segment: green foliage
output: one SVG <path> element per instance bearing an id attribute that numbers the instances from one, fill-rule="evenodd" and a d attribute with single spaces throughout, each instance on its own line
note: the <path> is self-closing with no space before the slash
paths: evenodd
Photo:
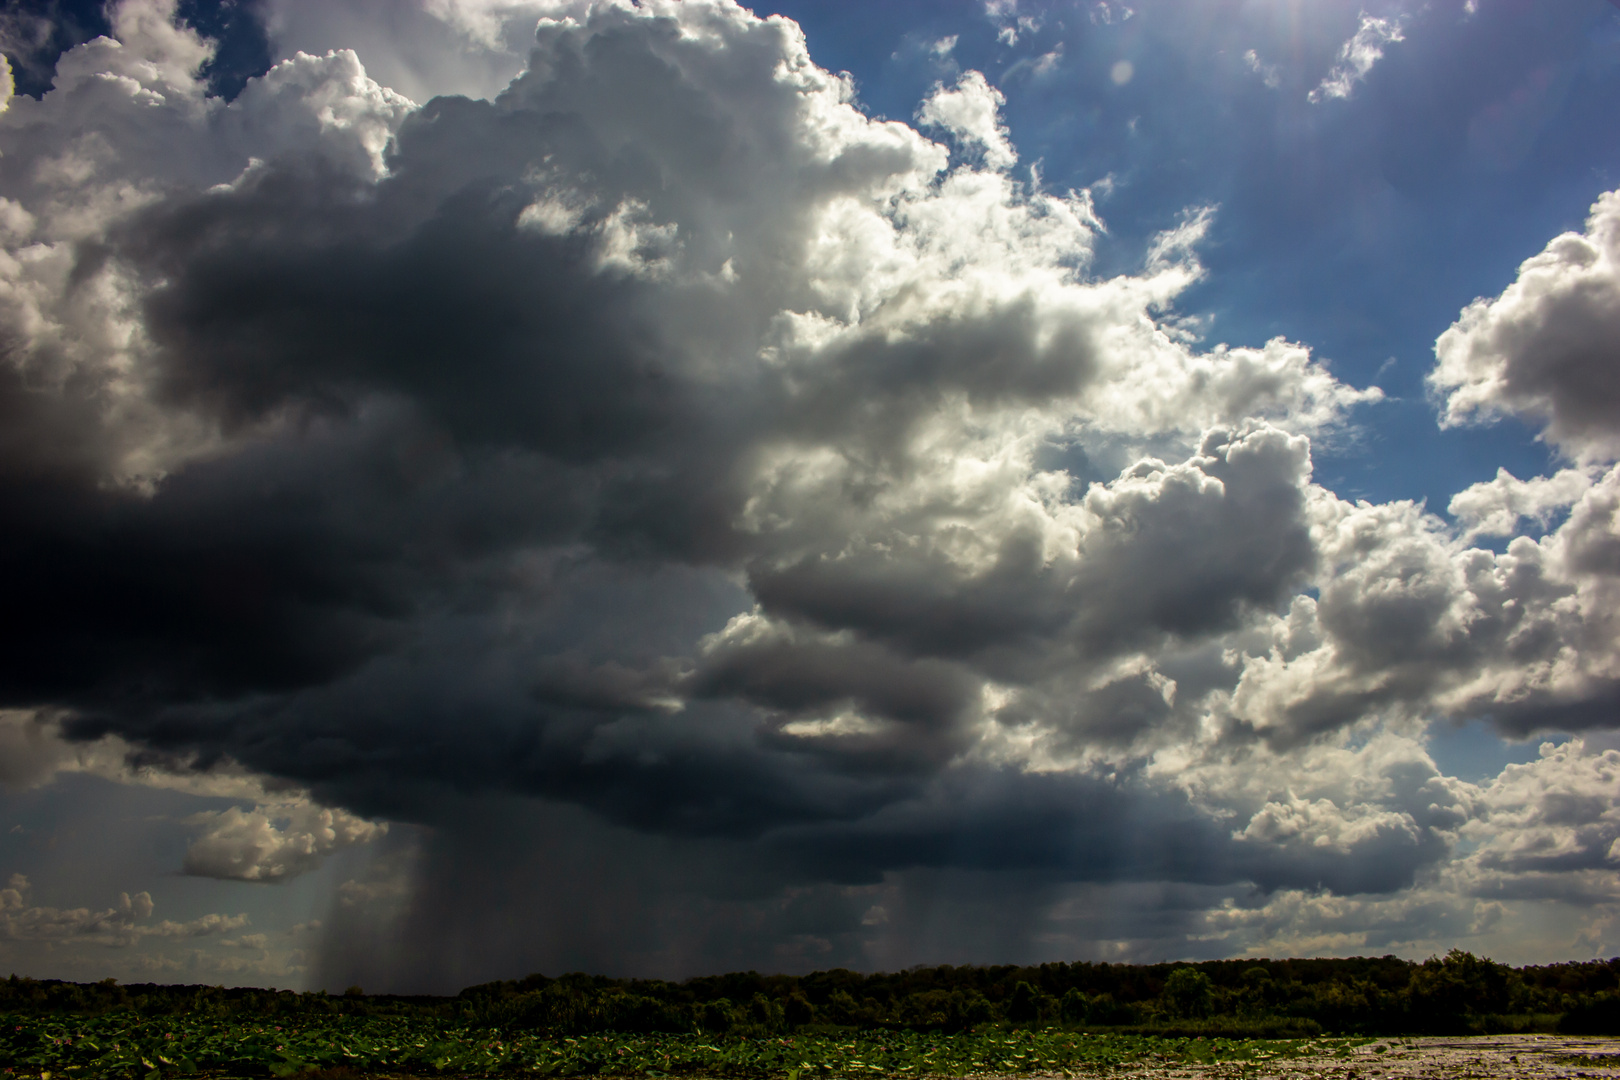
<path id="1" fill-rule="evenodd" d="M 1016 984 L 1006 1008 L 1007 1019 L 1015 1024 L 1028 1025 L 1038 1023 L 1040 1016 L 1041 996 L 1027 981 L 1020 980 Z"/>
<path id="2" fill-rule="evenodd" d="M 794 977 L 744 972 L 672 982 L 571 974 L 482 984 L 449 998 L 365 995 L 357 986 L 341 995 L 195 986 L 80 984 L 19 978 L 0 980 L 0 1013 L 12 1014 L 14 1033 L 60 1031 L 50 1053 L 60 1055 L 98 1024 L 121 1035 L 91 1040 L 144 1080 L 154 1066 L 164 1074 L 222 1059 L 220 1038 L 268 1075 L 314 1061 L 333 1068 L 351 1061 L 336 1046 L 372 1063 L 449 1046 L 472 1062 L 475 1046 L 548 1046 L 542 1065 L 577 1054 L 610 1035 L 617 1047 L 660 1046 L 707 1061 L 696 1047 L 841 1044 L 963 1046 L 978 1038 L 1022 1038 L 1021 1032 L 1192 1038 L 1306 1038 L 1325 1032 L 1346 1035 L 1503 1033 L 1558 1030 L 1580 1034 L 1620 1034 L 1620 960 L 1514 969 L 1459 951 L 1418 964 L 1394 958 L 1217 961 L 1176 965 L 1064 964 L 939 967 L 869 975 L 841 969 Z M 141 1034 L 150 1030 L 189 1039 L 179 1056 Z"/>
<path id="3" fill-rule="evenodd" d="M 789 1026 L 795 1028 L 807 1026 L 814 1022 L 816 1014 L 814 1005 L 808 1000 L 802 992 L 796 990 L 788 996 L 783 1005 L 783 1020 Z"/>
<path id="4" fill-rule="evenodd" d="M 1465 1028 L 1472 1018 L 1506 1011 L 1509 1003 L 1509 968 L 1453 948 L 1443 960 L 1431 957 L 1414 972 L 1408 988 L 1408 999 L 1412 1029 L 1443 1033 Z"/>
<path id="5" fill-rule="evenodd" d="M 1207 1017 L 1212 1010 L 1214 999 L 1214 984 L 1207 975 L 1193 967 L 1183 966 L 1172 971 L 1165 982 L 1163 996 L 1175 1016 L 1190 1019 Z"/>
<path id="6" fill-rule="evenodd" d="M 85 1079 L 186 1074 L 292 1077 L 302 1072 L 346 1070 L 352 1074 L 397 1071 L 415 1075 L 528 1073 L 551 1077 L 678 1075 L 796 1080 L 800 1077 L 894 1076 L 1049 1073 L 1069 1069 L 1112 1068 L 1135 1063 L 1165 1064 L 1257 1061 L 1329 1048 L 1318 1042 L 1278 1042 L 1043 1031 L 1001 1031 L 948 1034 L 901 1032 L 775 1037 L 610 1034 L 554 1037 L 475 1026 L 446 1025 L 429 1018 L 329 1016 L 321 1021 L 287 1025 L 251 1022 L 218 1023 L 200 1018 L 143 1018 L 126 1011 L 71 1021 L 0 1014 L 0 1056 L 23 1076 L 61 1070 Z"/>
<path id="7" fill-rule="evenodd" d="M 1575 1004 L 1559 1020 L 1558 1030 L 1562 1033 L 1584 1035 L 1620 1035 L 1620 993 L 1602 992 Z"/>

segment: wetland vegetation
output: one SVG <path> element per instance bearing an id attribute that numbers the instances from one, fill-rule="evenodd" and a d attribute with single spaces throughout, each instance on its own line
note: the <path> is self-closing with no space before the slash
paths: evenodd
<path id="1" fill-rule="evenodd" d="M 571 974 L 482 984 L 452 997 L 308 993 L 240 988 L 72 983 L 14 977 L 0 982 L 0 1055 L 10 1076 L 100 1077 L 362 1075 L 703 1076 L 792 1079 L 1091 1072 L 1144 1062 L 1253 1064 L 1294 1055 L 1338 1055 L 1374 1036 L 1524 1033 L 1620 1034 L 1620 960 L 1513 968 L 1455 951 L 1423 963 L 1384 958 L 1225 961 L 1161 965 L 1073 964 L 937 967 L 871 975 L 836 969 L 797 977 L 742 972 L 673 982 Z"/>

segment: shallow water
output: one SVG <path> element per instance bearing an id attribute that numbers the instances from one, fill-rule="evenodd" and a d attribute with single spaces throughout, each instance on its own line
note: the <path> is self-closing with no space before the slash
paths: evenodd
<path id="1" fill-rule="evenodd" d="M 1177 1078 L 1248 1078 L 1252 1080 L 1304 1080 L 1315 1077 L 1343 1080 L 1506 1080 L 1510 1078 L 1620 1078 L 1620 1038 L 1543 1035 L 1509 1035 L 1460 1038 L 1408 1038 L 1375 1040 L 1352 1050 L 1348 1055 L 1329 1054 L 1276 1060 L 1263 1063 L 1227 1063 L 1203 1066 L 1174 1065 L 1129 1067 L 1112 1074 L 1118 1076 Z"/>

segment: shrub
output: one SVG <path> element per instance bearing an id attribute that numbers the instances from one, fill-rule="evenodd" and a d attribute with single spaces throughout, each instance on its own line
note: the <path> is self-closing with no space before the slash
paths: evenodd
<path id="1" fill-rule="evenodd" d="M 1194 1019 L 1205 1017 L 1210 1013 L 1214 995 L 1213 983 L 1206 974 L 1192 967 L 1184 966 L 1173 970 L 1164 984 L 1163 996 L 1172 1014 L 1182 1018 Z"/>
<path id="2" fill-rule="evenodd" d="M 1038 1021 L 1039 1015 L 1040 998 L 1038 993 L 1028 981 L 1018 981 L 1007 1005 L 1006 1011 L 1007 1019 L 1017 1024 L 1029 1024 Z"/>
<path id="3" fill-rule="evenodd" d="M 1430 958 L 1414 972 L 1408 988 L 1410 1017 L 1415 1028 L 1441 1033 L 1462 1033 L 1469 1030 L 1471 1018 L 1485 1014 L 1505 1012 L 1510 1000 L 1507 968 L 1458 949 L 1452 949 L 1444 959 Z"/>
<path id="4" fill-rule="evenodd" d="M 806 1026 L 815 1022 L 815 1010 L 813 1005 L 802 992 L 796 991 L 785 1000 L 783 1007 L 783 1013 L 786 1023 L 794 1027 Z"/>
<path id="5" fill-rule="evenodd" d="M 1563 1016 L 1559 1022 L 1558 1029 L 1560 1033 L 1583 1035 L 1620 1035 L 1620 995 L 1604 992 L 1577 1001 Z"/>

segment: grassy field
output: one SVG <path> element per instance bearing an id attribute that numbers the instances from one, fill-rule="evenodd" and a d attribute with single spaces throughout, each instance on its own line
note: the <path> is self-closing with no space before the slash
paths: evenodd
<path id="1" fill-rule="evenodd" d="M 308 1071 L 463 1076 L 700 1076 L 807 1080 L 818 1077 L 967 1076 L 977 1074 L 1096 1072 L 1138 1063 L 1188 1064 L 1253 1063 L 1300 1055 L 1346 1054 L 1360 1039 L 1263 1040 L 1166 1038 L 1066 1031 L 989 1031 L 948 1034 L 906 1033 L 814 1034 L 751 1038 L 694 1035 L 599 1035 L 552 1037 L 480 1027 L 459 1027 L 404 1017 L 334 1017 L 324 1022 L 280 1025 L 166 1017 L 144 1018 L 122 1013 L 98 1017 L 47 1018 L 19 1015 L 0 1016 L 0 1056 L 9 1077 L 83 1078 L 200 1075 L 211 1077 L 289 1077 Z"/>

